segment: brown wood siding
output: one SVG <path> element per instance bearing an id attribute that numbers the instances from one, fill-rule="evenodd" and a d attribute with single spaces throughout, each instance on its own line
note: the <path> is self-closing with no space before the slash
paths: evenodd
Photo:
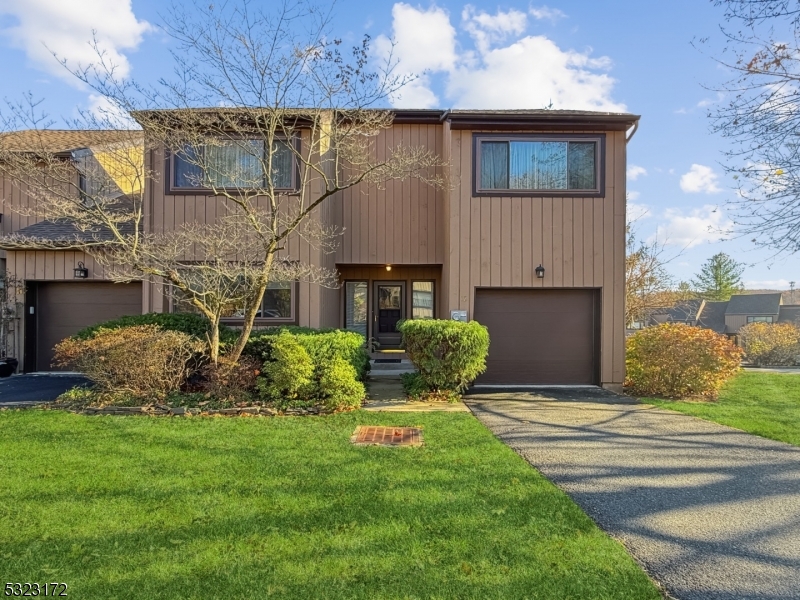
<path id="1" fill-rule="evenodd" d="M 81 329 L 126 315 L 141 314 L 142 292 L 140 283 L 117 284 L 93 282 L 50 282 L 37 284 L 37 371 L 64 370 L 52 366 L 53 348 L 58 342 L 76 333 Z"/>
<path id="2" fill-rule="evenodd" d="M 454 130 L 451 134 L 451 177 L 453 187 L 445 202 L 449 213 L 447 232 L 449 251 L 443 267 L 446 303 L 441 314 L 447 317 L 451 309 L 467 310 L 470 316 L 475 314 L 475 287 L 599 288 L 601 296 L 600 379 L 602 384 L 621 384 L 624 378 L 624 262 L 625 240 L 625 132 L 606 132 L 605 181 L 604 197 L 472 197 L 472 130 Z M 544 279 L 537 279 L 533 271 L 541 263 L 546 271 Z M 563 133 L 597 133 L 590 131 L 566 131 Z"/>
<path id="3" fill-rule="evenodd" d="M 335 262 L 343 264 L 436 264 L 444 261 L 445 245 L 442 225 L 444 192 L 413 178 L 400 181 L 388 181 L 384 188 L 376 185 L 358 185 L 337 195 L 336 201 L 330 203 L 329 222 L 342 226 L 344 233 L 335 256 Z M 442 124 L 398 124 L 380 133 L 374 142 L 376 160 L 382 160 L 397 146 L 422 146 L 439 154 L 443 153 Z"/>
<path id="4" fill-rule="evenodd" d="M 763 315 L 761 314 L 757 315 L 754 313 L 750 315 L 726 315 L 725 317 L 726 333 L 737 333 L 740 328 L 746 325 L 748 316 L 773 316 L 773 322 L 777 323 L 779 314 Z"/>
<path id="5" fill-rule="evenodd" d="M 474 318 L 488 328 L 491 339 L 486 372 L 477 379 L 475 384 L 535 384 L 539 385 L 556 384 L 589 385 L 598 383 L 597 361 L 596 291 L 589 289 L 483 289 L 476 289 Z"/>

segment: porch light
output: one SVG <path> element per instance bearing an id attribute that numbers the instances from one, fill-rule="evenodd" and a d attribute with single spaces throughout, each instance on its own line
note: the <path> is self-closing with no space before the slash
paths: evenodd
<path id="1" fill-rule="evenodd" d="M 390 271 L 392 270 L 392 266 L 390 265 L 386 265 L 386 271 Z"/>
<path id="2" fill-rule="evenodd" d="M 535 270 L 536 276 L 536 277 L 541 279 L 544 278 L 545 270 L 541 263 Z"/>
<path id="3" fill-rule="evenodd" d="M 80 279 L 84 279 L 88 278 L 89 271 L 85 266 L 83 262 L 78 262 L 78 266 L 74 268 L 74 278 Z"/>

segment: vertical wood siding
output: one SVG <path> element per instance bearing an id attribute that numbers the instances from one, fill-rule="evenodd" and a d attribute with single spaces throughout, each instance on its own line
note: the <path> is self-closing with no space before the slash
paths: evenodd
<path id="1" fill-rule="evenodd" d="M 473 315 L 476 287 L 558 288 L 601 288 L 601 383 L 622 383 L 624 376 L 624 263 L 625 241 L 625 132 L 606 132 L 605 198 L 586 198 L 472 197 L 472 131 L 455 130 L 451 135 L 451 178 L 454 186 L 445 203 L 448 209 L 447 234 L 449 252 L 442 268 L 446 302 L 441 314 L 447 316 L 452 309 L 467 310 Z M 536 279 L 534 270 L 540 263 L 546 268 L 545 279 Z M 530 343 L 547 343 L 533 338 Z"/>
<path id="2" fill-rule="evenodd" d="M 442 205 L 444 192 L 414 178 L 398 181 L 388 181 L 384 188 L 376 185 L 359 185 L 338 194 L 337 201 L 330 204 L 329 218 L 345 230 L 335 256 L 335 262 L 347 264 L 437 264 L 443 260 L 445 252 L 443 229 L 439 224 L 443 217 Z M 376 138 L 374 144 L 376 160 L 386 159 L 392 149 L 402 146 L 424 147 L 441 154 L 442 150 L 442 126 L 437 124 L 400 124 L 383 131 Z"/>

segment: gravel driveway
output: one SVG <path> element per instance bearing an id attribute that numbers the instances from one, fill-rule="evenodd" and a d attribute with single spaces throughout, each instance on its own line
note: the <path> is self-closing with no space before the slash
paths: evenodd
<path id="1" fill-rule="evenodd" d="M 500 438 L 567 493 L 607 532 L 621 540 L 652 576 L 676 598 L 683 600 L 759 599 L 768 600 L 800 599 L 800 448 L 762 438 L 682 414 L 645 406 L 602 390 L 540 390 L 535 393 L 470 394 L 465 400 L 475 415 Z"/>

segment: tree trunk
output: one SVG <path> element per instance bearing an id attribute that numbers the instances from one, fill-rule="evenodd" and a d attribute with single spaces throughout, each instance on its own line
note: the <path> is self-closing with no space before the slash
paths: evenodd
<path id="1" fill-rule="evenodd" d="M 218 313 L 214 318 L 210 320 L 211 330 L 208 335 L 209 351 L 209 356 L 213 364 L 217 365 L 219 358 L 220 336 L 219 332 L 220 320 L 220 316 Z"/>
<path id="2" fill-rule="evenodd" d="M 264 272 L 265 276 L 262 283 L 257 290 L 252 303 L 247 309 L 241 331 L 239 337 L 228 355 L 231 362 L 237 362 L 241 356 L 253 327 L 255 317 L 262 302 L 264 294 L 268 284 L 268 275 L 271 269 L 274 253 L 269 253 L 264 265 Z"/>

